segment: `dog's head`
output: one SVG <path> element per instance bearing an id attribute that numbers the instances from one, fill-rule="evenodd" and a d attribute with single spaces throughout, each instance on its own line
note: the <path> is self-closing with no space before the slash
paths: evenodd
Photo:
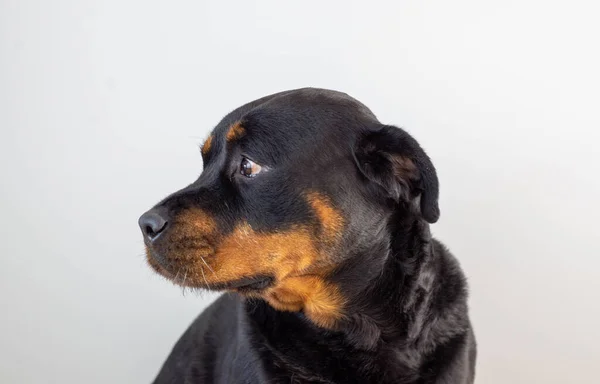
<path id="1" fill-rule="evenodd" d="M 438 219 L 438 183 L 434 167 L 416 141 L 401 129 L 380 124 L 368 108 L 346 94 L 318 89 L 301 89 L 268 96 L 243 106 L 227 115 L 215 128 L 202 147 L 204 170 L 196 181 L 168 197 L 140 217 L 139 223 L 144 236 L 149 264 L 160 274 L 180 285 L 217 290 L 229 290 L 264 299 L 278 310 L 302 311 L 319 326 L 330 327 L 344 315 L 345 294 L 330 277 L 352 259 L 390 240 L 385 235 L 390 217 L 398 211 L 404 216 L 433 223 Z"/>

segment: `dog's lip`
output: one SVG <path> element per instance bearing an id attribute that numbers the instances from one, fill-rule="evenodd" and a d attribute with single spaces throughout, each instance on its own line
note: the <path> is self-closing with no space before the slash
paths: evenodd
<path id="1" fill-rule="evenodd" d="M 263 275 L 247 277 L 231 281 L 226 282 L 216 283 L 209 284 L 210 288 L 216 290 L 234 290 L 243 292 L 244 291 L 252 291 L 261 290 L 271 285 L 274 280 L 273 276 Z"/>
<path id="2" fill-rule="evenodd" d="M 146 250 L 149 256 L 164 269 L 168 272 L 169 266 L 169 265 L 166 259 L 162 256 L 160 252 L 155 251 L 150 245 L 146 244 Z"/>

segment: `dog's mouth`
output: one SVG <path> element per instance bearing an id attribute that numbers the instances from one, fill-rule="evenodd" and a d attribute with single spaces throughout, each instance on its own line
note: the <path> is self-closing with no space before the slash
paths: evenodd
<path id="1" fill-rule="evenodd" d="M 216 276 L 210 274 L 208 266 L 201 281 L 196 281 L 186 272 L 187 268 L 184 267 L 178 268 L 172 265 L 158 253 L 147 247 L 147 257 L 150 265 L 156 272 L 170 280 L 176 284 L 192 288 L 198 288 L 217 291 L 234 291 L 242 293 L 255 292 L 259 292 L 274 285 L 275 279 L 273 276 L 265 274 L 250 276 L 228 281 L 216 282 L 209 281 Z"/>
<path id="2" fill-rule="evenodd" d="M 214 283 L 209 284 L 208 288 L 214 290 L 231 290 L 243 293 L 253 291 L 261 291 L 273 285 L 275 279 L 271 276 L 261 275 L 262 276 L 246 277 L 235 280 L 226 282 Z"/>

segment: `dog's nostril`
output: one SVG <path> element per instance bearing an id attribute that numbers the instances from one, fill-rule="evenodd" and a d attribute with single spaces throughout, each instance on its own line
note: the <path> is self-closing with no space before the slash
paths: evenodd
<path id="1" fill-rule="evenodd" d="M 166 228 L 168 223 L 167 218 L 166 211 L 163 209 L 157 208 L 150 210 L 142 215 L 139 219 L 138 223 L 145 237 L 149 240 L 153 240 Z"/>
<path id="2" fill-rule="evenodd" d="M 150 226 L 146 226 L 144 229 L 146 234 L 149 236 L 155 235 L 156 233 L 156 231 Z"/>

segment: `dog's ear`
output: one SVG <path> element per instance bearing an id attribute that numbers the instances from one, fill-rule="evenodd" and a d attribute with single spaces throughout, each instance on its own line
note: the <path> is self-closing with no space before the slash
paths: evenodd
<path id="1" fill-rule="evenodd" d="M 388 198 L 391 198 L 398 202 L 411 203 L 415 198 L 419 205 L 419 211 L 422 217 L 429 223 L 433 223 L 438 220 L 440 213 L 438 203 L 439 186 L 436 171 L 430 159 L 414 138 L 402 129 L 393 126 L 381 125 L 360 135 L 354 147 L 355 158 L 359 169 L 366 178 L 382 187 Z"/>

